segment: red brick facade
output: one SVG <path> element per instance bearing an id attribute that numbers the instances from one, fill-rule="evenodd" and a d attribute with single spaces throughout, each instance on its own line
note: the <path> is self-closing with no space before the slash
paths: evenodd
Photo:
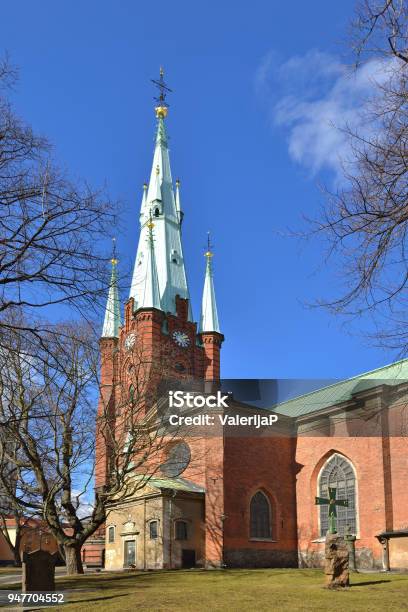
<path id="1" fill-rule="evenodd" d="M 220 426 L 217 435 L 213 428 L 211 437 L 188 438 L 192 458 L 182 477 L 204 488 L 205 496 L 203 511 L 204 553 L 206 566 L 316 566 L 322 563 L 323 541 L 319 528 L 319 508 L 315 506 L 315 498 L 319 493 L 319 476 L 325 463 L 336 454 L 348 461 L 355 475 L 357 531 L 356 548 L 359 567 L 383 567 L 384 549 L 377 536 L 384 532 L 408 531 L 408 440 L 402 436 L 401 405 L 406 408 L 406 394 L 398 397 L 398 415 L 393 420 L 395 430 L 389 435 L 391 425 L 382 418 L 380 434 L 370 431 L 370 421 L 363 420 L 364 435 L 351 436 L 349 419 L 333 419 L 325 415 L 336 407 L 317 413 L 307 420 L 307 434 L 302 433 L 303 419 L 281 418 L 282 428 L 281 435 L 236 436 L 227 434 Z M 124 324 L 117 339 L 101 339 L 102 395 L 99 407 L 99 416 L 106 410 L 112 421 L 122 418 L 123 388 L 127 386 L 130 355 L 139 349 L 144 354 L 144 364 L 140 372 L 146 379 L 146 389 L 155 387 L 171 373 L 171 378 L 217 381 L 220 377 L 220 352 L 223 336 L 218 333 L 197 334 L 196 324 L 188 321 L 188 301 L 177 297 L 177 316 L 152 309 L 140 310 L 133 314 L 133 299 L 126 304 Z M 270 537 L 263 538 L 250 537 L 250 505 L 252 497 L 259 491 L 263 493 L 269 503 L 271 528 Z M 96 485 L 100 488 L 107 482 L 109 468 L 109 440 L 98 432 L 97 447 Z M 387 551 L 392 567 L 408 567 L 408 539 L 394 538 Z M 364 395 L 350 403 L 347 410 L 375 411 L 383 400 L 385 391 L 382 387 L 376 394 Z M 188 346 L 180 347 L 174 342 L 173 331 L 184 331 L 189 339 Z M 131 349 L 125 344 L 132 333 L 136 336 Z"/>

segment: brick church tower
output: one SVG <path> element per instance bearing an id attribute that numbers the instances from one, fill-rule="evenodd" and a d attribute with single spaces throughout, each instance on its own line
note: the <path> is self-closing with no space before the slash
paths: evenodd
<path id="1" fill-rule="evenodd" d="M 139 217 L 140 233 L 129 296 L 124 308 L 124 323 L 121 323 L 116 257 L 112 257 L 112 273 L 100 346 L 101 364 L 101 389 L 98 411 L 96 439 L 96 491 L 102 491 L 109 481 L 111 453 L 115 442 L 102 432 L 99 422 L 115 424 L 109 431 L 118 432 L 118 419 L 123 418 L 123 407 L 119 398 L 123 392 L 131 356 L 138 352 L 146 363 L 143 375 L 152 387 L 159 385 L 163 367 L 163 355 L 169 356 L 167 364 L 171 363 L 172 378 L 217 381 L 220 377 L 220 351 L 224 337 L 220 331 L 213 280 L 212 253 L 209 247 L 205 254 L 206 264 L 201 317 L 198 325 L 193 318 L 183 254 L 181 228 L 184 214 L 181 207 L 180 182 L 173 184 L 165 122 L 168 112 L 165 97 L 166 88 L 161 70 L 158 84 L 160 92 L 159 102 L 155 109 L 157 125 L 154 153 L 149 183 L 144 185 Z M 146 412 L 152 407 L 146 404 Z"/>

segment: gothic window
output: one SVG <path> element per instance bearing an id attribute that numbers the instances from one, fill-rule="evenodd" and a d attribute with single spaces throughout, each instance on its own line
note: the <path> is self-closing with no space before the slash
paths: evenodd
<path id="1" fill-rule="evenodd" d="M 159 217 L 160 215 L 160 210 L 157 206 L 155 209 L 155 217 Z"/>
<path id="2" fill-rule="evenodd" d="M 182 520 L 180 520 L 175 523 L 175 539 L 178 540 L 187 540 L 188 538 L 187 526 L 187 522 Z"/>
<path id="3" fill-rule="evenodd" d="M 109 543 L 113 543 L 115 540 L 115 528 L 114 526 L 110 526 L 108 529 L 108 541 Z"/>
<path id="4" fill-rule="evenodd" d="M 150 539 L 157 539 L 158 537 L 158 521 L 156 520 L 152 520 L 154 521 L 150 521 L 149 526 L 149 531 Z"/>
<path id="5" fill-rule="evenodd" d="M 356 508 L 355 501 L 356 481 L 354 471 L 350 462 L 345 458 L 338 454 L 334 454 L 322 469 L 319 480 L 319 490 L 318 495 L 324 498 L 328 498 L 329 494 L 328 487 L 336 488 L 336 499 L 347 499 L 349 503 L 348 507 L 336 506 L 337 518 L 337 530 L 339 534 L 343 534 L 347 528 L 350 528 L 352 534 L 356 534 L 357 530 Z M 329 528 L 328 519 L 328 505 L 318 506 L 320 513 L 320 535 L 325 536 Z"/>
<path id="6" fill-rule="evenodd" d="M 269 501 L 263 492 L 259 491 L 252 497 L 250 504 L 250 538 L 271 538 L 271 513 Z"/>

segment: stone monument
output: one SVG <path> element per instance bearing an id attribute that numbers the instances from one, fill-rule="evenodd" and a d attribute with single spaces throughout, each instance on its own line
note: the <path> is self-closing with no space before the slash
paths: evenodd
<path id="1" fill-rule="evenodd" d="M 46 551 L 40 549 L 30 553 L 24 552 L 23 555 L 22 578 L 22 592 L 43 591 L 51 592 L 55 590 L 55 568 L 57 557 L 57 553 L 52 554 Z"/>
<path id="2" fill-rule="evenodd" d="M 344 588 L 349 586 L 349 548 L 344 538 L 337 533 L 336 524 L 337 513 L 336 506 L 348 507 L 348 500 L 340 500 L 336 499 L 336 489 L 329 486 L 329 499 L 317 497 L 315 497 L 315 505 L 328 505 L 329 529 L 326 536 L 325 549 L 325 563 L 324 572 L 326 576 L 326 587 L 330 589 L 335 589 Z"/>
<path id="3" fill-rule="evenodd" d="M 336 533 L 334 534 L 329 533 L 326 535 L 325 550 L 325 563 L 324 572 L 326 576 L 326 587 L 330 589 L 344 588 L 349 586 L 349 552 L 348 547 L 343 537 Z"/>

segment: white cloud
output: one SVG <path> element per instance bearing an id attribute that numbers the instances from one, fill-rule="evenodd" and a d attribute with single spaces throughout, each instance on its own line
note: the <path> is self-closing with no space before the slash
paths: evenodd
<path id="1" fill-rule="evenodd" d="M 257 71 L 255 83 L 258 94 L 271 101 L 270 111 L 272 123 L 276 126 L 282 127 L 287 133 L 288 149 L 290 155 L 294 160 L 308 169 L 313 175 L 323 169 L 329 169 L 339 175 L 341 171 L 341 160 L 350 159 L 350 147 L 342 128 L 346 125 L 363 129 L 373 129 L 362 125 L 361 109 L 368 97 L 375 92 L 376 83 L 383 83 L 387 78 L 387 65 L 381 60 L 372 60 L 353 72 L 334 56 L 317 51 L 309 51 L 305 56 L 295 56 L 284 62 L 279 62 L 274 52 L 266 56 Z"/>

